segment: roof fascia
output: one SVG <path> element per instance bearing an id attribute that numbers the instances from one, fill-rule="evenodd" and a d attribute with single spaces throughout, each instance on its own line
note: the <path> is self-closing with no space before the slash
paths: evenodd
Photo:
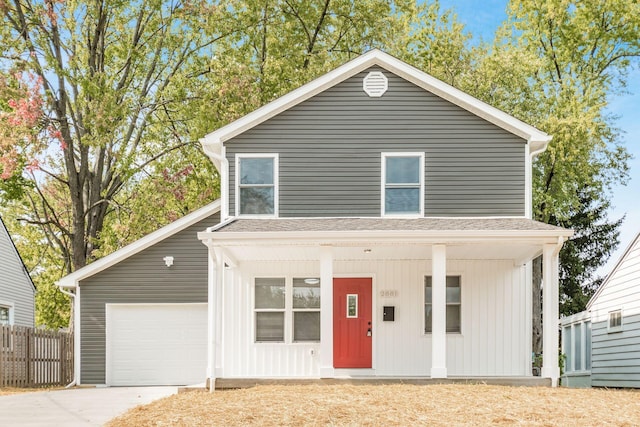
<path id="1" fill-rule="evenodd" d="M 622 256 L 618 260 L 613 268 L 604 281 L 597 290 L 586 305 L 585 311 L 590 311 L 592 306 L 603 290 L 607 285 L 614 274 L 619 268 L 623 261 L 624 261 L 636 244 L 640 244 L 640 231 L 626 249 Z"/>
<path id="2" fill-rule="evenodd" d="M 220 156 L 222 144 L 226 141 L 327 89 L 372 66 L 377 65 L 458 106 L 526 140 L 529 144 L 529 152 L 532 154 L 543 151 L 550 140 L 551 136 L 488 104 L 473 97 L 382 51 L 374 49 L 350 61 L 328 73 L 271 102 L 241 118 L 207 135 L 200 140 L 206 152 L 214 156 Z"/>
<path id="3" fill-rule="evenodd" d="M 13 240 L 9 231 L 3 221 L 2 217 L 0 217 L 0 223 L 5 231 L 6 235 L 7 235 L 8 239 L 12 246 L 20 264 L 23 268 L 23 271 L 34 291 L 37 291 L 37 289 L 19 252 Z"/>
<path id="4" fill-rule="evenodd" d="M 457 242 L 462 243 L 485 243 L 491 241 L 509 241 L 521 243 L 526 241 L 534 244 L 563 242 L 573 234 L 573 230 L 546 231 L 534 230 L 514 231 L 458 230 L 415 230 L 409 231 L 385 230 L 367 231 L 359 230 L 357 231 L 306 231 L 284 232 L 214 232 L 206 231 L 198 233 L 198 239 L 210 241 L 213 245 L 221 245 L 237 243 L 245 244 L 278 243 L 282 244 L 300 242 L 313 244 L 318 243 L 327 244 L 345 242 L 386 242 L 393 241 L 429 243 Z"/>
<path id="5" fill-rule="evenodd" d="M 124 260 L 157 243 L 181 231 L 215 213 L 220 211 L 221 204 L 219 199 L 165 226 L 130 244 L 74 272 L 62 278 L 57 282 L 57 286 L 67 288 L 75 288 L 80 281 L 96 274 Z"/>

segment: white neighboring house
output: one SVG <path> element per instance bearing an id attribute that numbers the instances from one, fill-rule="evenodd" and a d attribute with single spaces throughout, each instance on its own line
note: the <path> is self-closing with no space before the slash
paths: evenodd
<path id="1" fill-rule="evenodd" d="M 1 217 L 0 219 L 0 325 L 12 325 L 33 327 L 35 322 L 34 312 L 35 308 L 35 295 L 36 289 Z"/>
<path id="2" fill-rule="evenodd" d="M 621 387 L 640 388 L 640 232 L 629 246 L 600 287 L 588 303 L 585 311 L 561 319 L 562 335 L 562 351 L 566 358 L 565 372 L 562 378 L 562 384 L 571 387 Z"/>

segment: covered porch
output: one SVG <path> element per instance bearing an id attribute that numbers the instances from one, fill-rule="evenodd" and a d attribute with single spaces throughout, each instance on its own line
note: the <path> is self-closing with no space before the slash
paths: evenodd
<path id="1" fill-rule="evenodd" d="M 531 376 L 531 260 L 542 253 L 544 258 L 544 356 L 542 378 L 554 385 L 559 375 L 557 354 L 558 282 L 558 252 L 570 231 L 524 219 L 411 219 L 235 219 L 200 233 L 199 237 L 209 248 L 209 301 L 208 382 L 220 385 L 249 381 L 341 379 L 434 381 L 439 380 L 468 381 L 497 379 L 513 381 L 538 380 Z M 256 304 L 254 286 L 256 278 L 282 278 L 284 294 L 291 294 L 295 280 L 318 279 L 319 307 L 319 341 L 296 341 L 294 334 L 296 311 L 289 299 L 282 309 L 283 340 L 276 342 L 256 342 Z M 370 331 L 360 331 L 370 342 L 370 367 L 346 368 L 336 361 L 337 310 L 336 279 L 370 279 L 371 294 Z M 459 285 L 447 286 L 448 278 L 456 277 Z M 385 314 L 390 306 L 395 310 L 392 321 Z"/>

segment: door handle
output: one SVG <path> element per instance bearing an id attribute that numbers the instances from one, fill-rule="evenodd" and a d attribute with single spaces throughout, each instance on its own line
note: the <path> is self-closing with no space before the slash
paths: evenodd
<path id="1" fill-rule="evenodd" d="M 369 327 L 367 331 L 367 335 L 365 336 L 370 337 L 372 336 L 372 329 Z"/>

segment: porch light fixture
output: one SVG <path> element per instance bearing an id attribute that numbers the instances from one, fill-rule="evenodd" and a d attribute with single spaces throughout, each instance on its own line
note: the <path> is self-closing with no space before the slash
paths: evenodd
<path id="1" fill-rule="evenodd" d="M 372 249 L 366 248 L 368 249 L 364 249 L 364 253 L 368 254 L 372 252 Z"/>
<path id="2" fill-rule="evenodd" d="M 304 283 L 308 285 L 315 285 L 320 283 L 320 280 L 317 278 L 306 278 L 305 280 L 304 278 Z"/>
<path id="3" fill-rule="evenodd" d="M 171 267 L 172 266 L 174 261 L 174 257 L 172 256 L 165 256 L 163 259 L 167 267 Z"/>

